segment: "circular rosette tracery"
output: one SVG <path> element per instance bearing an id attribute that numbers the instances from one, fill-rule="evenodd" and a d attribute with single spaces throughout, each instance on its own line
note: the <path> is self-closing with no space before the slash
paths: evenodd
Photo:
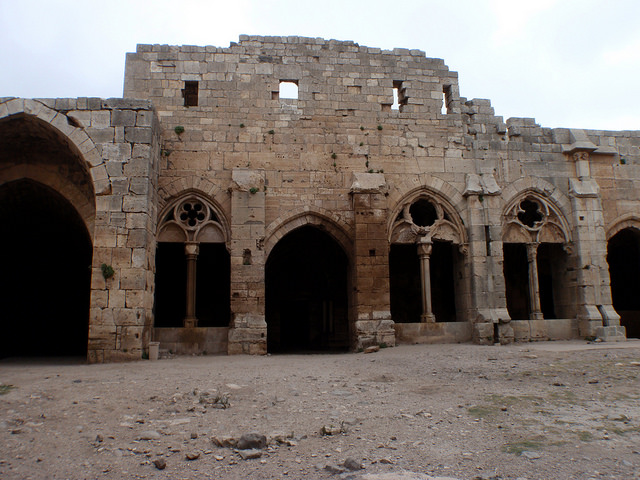
<path id="1" fill-rule="evenodd" d="M 204 198 L 198 195 L 192 194 L 173 203 L 165 210 L 161 218 L 158 237 L 158 242 L 190 242 L 213 243 L 226 243 L 227 237 L 223 226 L 213 206 Z"/>
<path id="2" fill-rule="evenodd" d="M 570 240 L 569 226 L 564 216 L 557 207 L 541 196 L 533 193 L 529 193 L 516 199 L 506 210 L 505 217 L 505 228 L 502 242 L 509 243 L 559 243 L 568 244 Z"/>
<path id="3" fill-rule="evenodd" d="M 390 236 L 390 243 L 401 244 L 407 244 L 416 243 L 420 237 L 427 237 L 433 240 L 438 240 L 460 245 L 465 244 L 464 228 L 451 206 L 433 196 L 422 193 L 406 201 L 402 206 L 392 225 Z"/>

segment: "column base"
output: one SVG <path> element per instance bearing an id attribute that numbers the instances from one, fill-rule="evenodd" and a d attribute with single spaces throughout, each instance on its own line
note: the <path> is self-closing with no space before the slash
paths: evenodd
<path id="1" fill-rule="evenodd" d="M 596 328 L 596 334 L 597 338 L 605 342 L 619 342 L 627 340 L 626 333 L 626 328 L 623 326 L 605 326 Z"/>
<path id="2" fill-rule="evenodd" d="M 183 326 L 186 328 L 193 328 L 197 327 L 198 323 L 198 319 L 194 317 L 188 317 L 190 318 L 185 318 L 183 322 Z"/>
<path id="3" fill-rule="evenodd" d="M 354 346 L 356 351 L 363 350 L 371 346 L 386 346 L 391 347 L 396 345 L 396 337 L 393 320 L 389 318 L 384 319 L 366 320 L 358 320 L 355 324 L 355 344 Z"/>
<path id="4" fill-rule="evenodd" d="M 422 314 L 421 317 L 421 322 L 424 323 L 434 323 L 436 322 L 436 318 L 434 314 Z"/>
<path id="5" fill-rule="evenodd" d="M 247 313 L 237 314 L 236 315 L 228 334 L 228 349 L 227 351 L 229 355 L 239 354 L 262 355 L 267 354 L 267 325 L 264 315 Z"/>

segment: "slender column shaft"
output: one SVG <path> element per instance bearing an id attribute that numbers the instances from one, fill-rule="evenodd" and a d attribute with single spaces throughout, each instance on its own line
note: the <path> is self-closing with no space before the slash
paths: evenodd
<path id="1" fill-rule="evenodd" d="M 432 312 L 431 281 L 430 280 L 430 257 L 432 250 L 432 243 L 430 239 L 424 239 L 423 237 L 418 245 L 418 252 L 420 260 L 422 304 L 422 309 L 421 322 L 435 322 L 435 316 Z"/>
<path id="2" fill-rule="evenodd" d="M 184 327 L 196 327 L 198 322 L 196 316 L 196 271 L 197 259 L 199 251 L 199 245 L 195 243 L 185 243 L 185 251 L 187 266 L 186 299 L 186 315 L 184 321 Z"/>
<path id="3" fill-rule="evenodd" d="M 541 311 L 539 286 L 537 262 L 537 253 L 538 243 L 530 243 L 526 245 L 527 251 L 529 281 L 530 303 L 531 314 L 530 315 L 530 319 L 535 320 L 543 319 L 543 315 Z"/>

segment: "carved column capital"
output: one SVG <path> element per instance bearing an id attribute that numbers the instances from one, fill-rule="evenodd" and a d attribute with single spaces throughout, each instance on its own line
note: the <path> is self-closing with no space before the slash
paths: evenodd
<path id="1" fill-rule="evenodd" d="M 418 243 L 418 253 L 420 257 L 424 257 L 429 258 L 432 252 L 433 244 L 430 238 L 422 237 Z"/>
<path id="2" fill-rule="evenodd" d="M 578 151 L 574 153 L 573 154 L 573 160 L 575 161 L 584 160 L 588 161 L 590 157 L 590 155 L 588 151 Z"/>
<path id="3" fill-rule="evenodd" d="M 199 253 L 199 243 L 192 242 L 189 242 L 185 243 L 185 254 L 188 258 L 197 257 Z"/>

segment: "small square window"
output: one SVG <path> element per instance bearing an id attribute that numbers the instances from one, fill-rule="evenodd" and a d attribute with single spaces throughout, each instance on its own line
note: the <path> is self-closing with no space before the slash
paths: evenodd
<path id="1" fill-rule="evenodd" d="M 184 85 L 184 89 L 182 91 L 184 99 L 184 107 L 198 106 L 198 91 L 199 87 L 198 85 L 199 81 L 185 81 Z"/>
<path id="2" fill-rule="evenodd" d="M 298 100 L 298 80 L 281 80 L 279 84 L 279 99 L 293 99 Z"/>

